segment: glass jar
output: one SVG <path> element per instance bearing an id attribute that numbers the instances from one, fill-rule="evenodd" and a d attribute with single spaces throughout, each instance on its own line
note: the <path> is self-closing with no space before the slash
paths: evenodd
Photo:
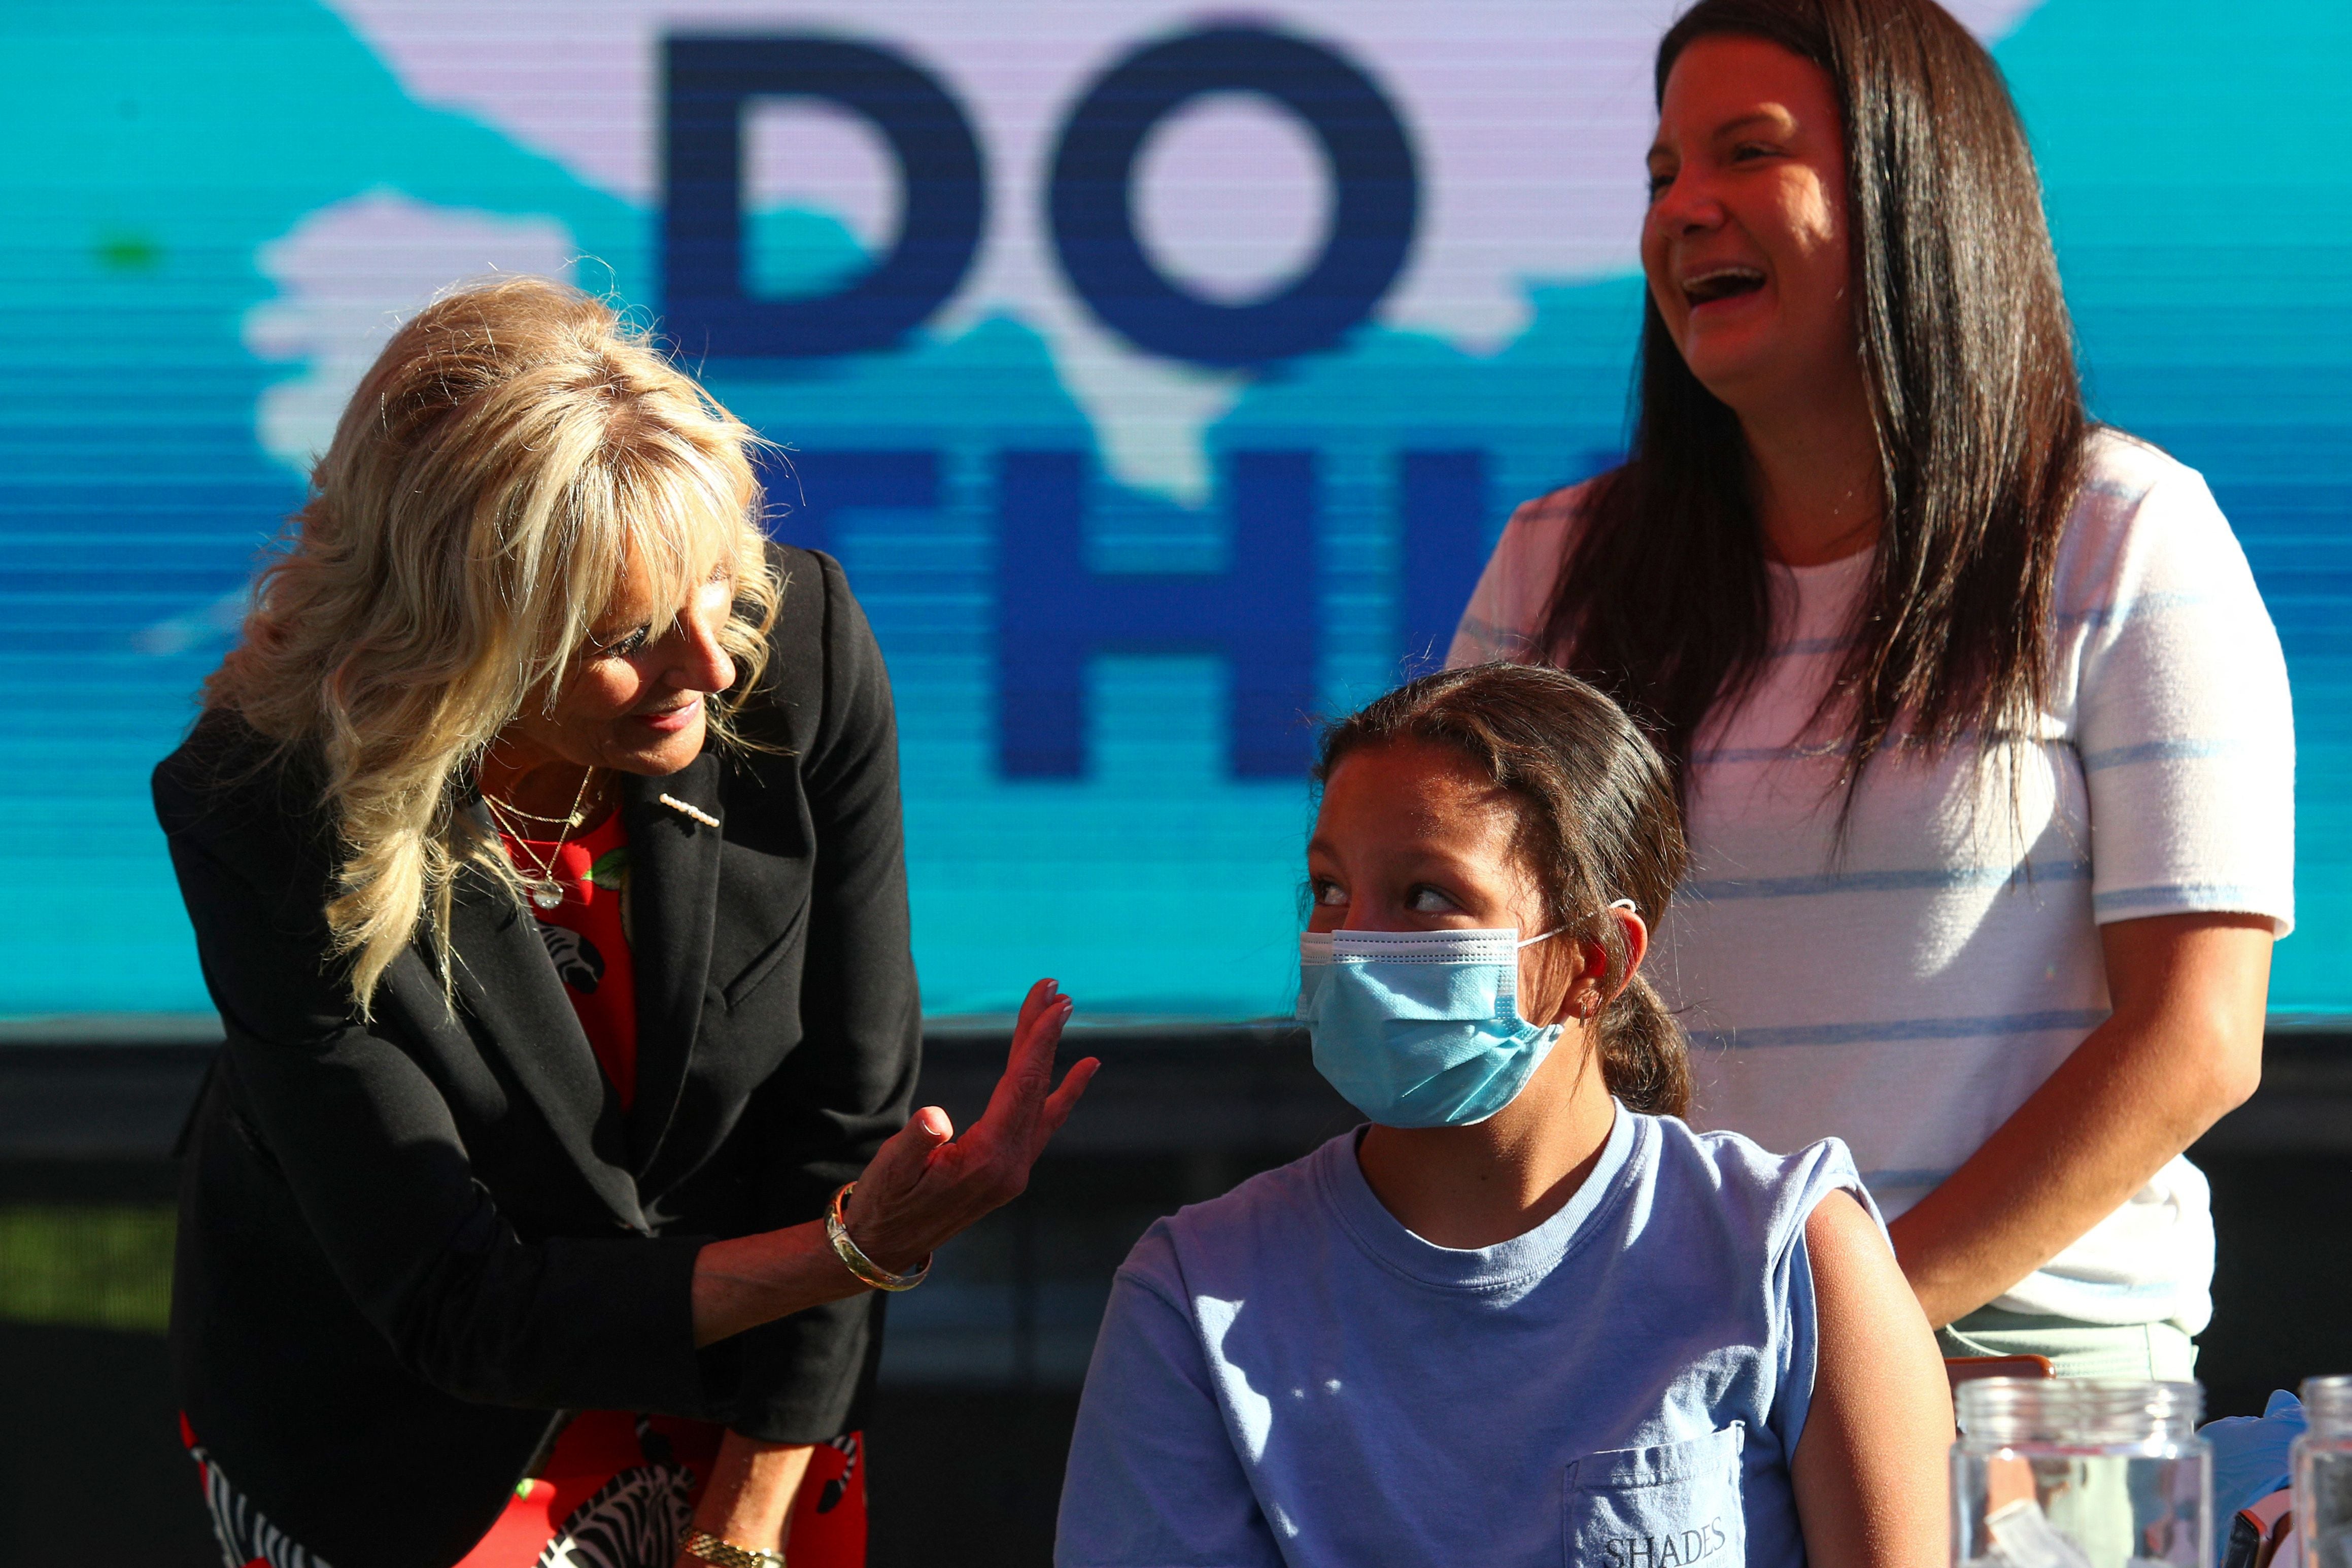
<path id="1" fill-rule="evenodd" d="M 1967 1568 L 2126 1568 L 2156 1563 L 2210 1568 L 2211 1450 L 2195 1430 L 2203 1405 L 2199 1384 L 2112 1379 L 1988 1378 L 1961 1384 L 1956 1405 L 1961 1437 L 1952 1449 L 1953 1562 Z"/>
<path id="2" fill-rule="evenodd" d="M 2352 1568 L 2352 1375 L 2307 1378 L 2300 1390 L 2308 1426 L 2293 1446 L 2293 1511 L 2306 1568 Z"/>

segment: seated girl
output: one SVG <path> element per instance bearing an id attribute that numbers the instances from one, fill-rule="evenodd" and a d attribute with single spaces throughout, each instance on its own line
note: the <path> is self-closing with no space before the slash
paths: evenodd
<path id="1" fill-rule="evenodd" d="M 1057 1561 L 1066 1568 L 1364 1564 L 1590 1564 L 1599 1568 L 1686 1568 L 1691 1563 L 1942 1564 L 1949 1404 L 1935 1343 L 1843 1144 L 1831 1140 L 1786 1156 L 1676 1121 L 1688 1091 L 1682 1037 L 1637 970 L 1685 866 L 1673 779 L 1656 751 L 1606 697 L 1557 670 L 1493 664 L 1420 679 L 1338 725 L 1323 742 L 1299 1005 L 1318 1068 L 1370 1123 L 1151 1227 L 1118 1272 L 1085 1389 L 1063 1497 Z"/>

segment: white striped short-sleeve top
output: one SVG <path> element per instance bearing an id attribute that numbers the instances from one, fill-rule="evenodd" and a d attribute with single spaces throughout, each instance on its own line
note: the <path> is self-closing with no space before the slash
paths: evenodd
<path id="1" fill-rule="evenodd" d="M 2147 445 L 2105 430 L 2093 437 L 2087 480 L 2062 542 L 2055 603 L 2056 683 L 2013 776 L 2005 758 L 1892 751 L 1868 770 L 1840 845 L 1837 736 L 1810 723 L 1848 640 L 1870 556 L 1774 573 L 1774 629 L 1766 668 L 1746 700 L 1713 713 L 1695 746 L 1690 793 L 1694 865 L 1646 971 L 1682 1014 L 1694 1043 L 1696 1125 L 1735 1130 L 1774 1150 L 1844 1139 L 1884 1212 L 1899 1215 L 1969 1156 L 2109 1012 L 2098 924 L 2184 911 L 2242 911 L 2269 916 L 2281 936 L 2293 925 L 2293 727 L 2284 658 L 2242 552 L 2200 476 Z M 2191 1163 L 2177 1158 L 2118 1211 L 1993 1305 L 2104 1323 L 2176 1321 L 2194 1332 L 2209 1319 L 2212 1237 L 2207 1184 Z M 1449 663 L 1531 658 L 1580 499 L 1580 487 L 1531 500 L 1513 517 L 1464 616 Z"/>

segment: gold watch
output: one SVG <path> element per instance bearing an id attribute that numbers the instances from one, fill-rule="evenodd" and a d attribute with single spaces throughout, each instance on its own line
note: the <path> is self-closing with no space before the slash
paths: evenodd
<path id="1" fill-rule="evenodd" d="M 688 1553 L 719 1568 L 786 1568 L 786 1559 L 781 1552 L 744 1547 L 699 1530 L 688 1533 L 684 1547 Z"/>

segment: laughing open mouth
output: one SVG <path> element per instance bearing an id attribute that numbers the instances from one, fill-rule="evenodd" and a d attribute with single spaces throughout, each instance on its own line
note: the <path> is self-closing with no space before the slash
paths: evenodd
<path id="1" fill-rule="evenodd" d="M 1759 269 L 1734 265 L 1715 268 L 1682 279 L 1682 287 L 1687 300 L 1695 306 L 1755 292 L 1763 287 L 1766 279 Z"/>

